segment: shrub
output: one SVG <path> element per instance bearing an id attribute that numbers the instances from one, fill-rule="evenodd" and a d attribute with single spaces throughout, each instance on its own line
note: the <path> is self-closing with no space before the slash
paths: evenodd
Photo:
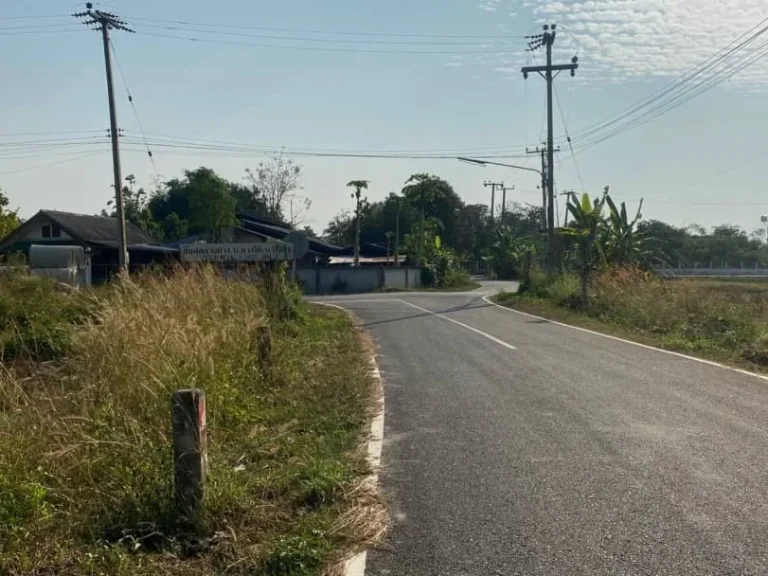
<path id="1" fill-rule="evenodd" d="M 95 309 L 96 301 L 87 293 L 66 289 L 51 279 L 29 276 L 20 273 L 4 274 L 0 280 L 0 354 L 3 362 L 22 356 L 38 360 L 50 360 L 64 356 L 70 349 L 75 324 L 83 323 Z"/>
<path id="2" fill-rule="evenodd" d="M 440 279 L 440 288 L 461 288 L 470 285 L 472 282 L 470 274 L 461 268 L 452 268 L 445 271 L 444 275 Z"/>

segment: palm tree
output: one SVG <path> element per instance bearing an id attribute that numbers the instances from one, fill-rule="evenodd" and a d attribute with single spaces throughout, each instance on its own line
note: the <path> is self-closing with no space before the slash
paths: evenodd
<path id="1" fill-rule="evenodd" d="M 353 180 L 348 183 L 346 187 L 353 187 L 357 190 L 351 197 L 356 199 L 355 217 L 356 223 L 355 235 L 354 258 L 354 266 L 359 267 L 360 247 L 360 218 L 361 196 L 361 191 L 364 189 L 368 190 L 369 181 L 365 180 Z"/>

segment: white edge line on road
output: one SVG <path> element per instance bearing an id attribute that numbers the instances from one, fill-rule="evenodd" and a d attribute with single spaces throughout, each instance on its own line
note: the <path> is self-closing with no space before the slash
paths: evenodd
<path id="1" fill-rule="evenodd" d="M 372 420 L 370 436 L 368 447 L 368 461 L 373 471 L 366 480 L 373 490 L 377 490 L 383 444 L 384 428 L 384 402 L 383 385 L 380 371 L 374 353 L 370 359 L 371 375 L 375 382 L 374 388 L 380 392 L 380 397 L 376 399 L 377 407 L 377 413 Z M 345 576 L 364 576 L 367 558 L 367 551 L 363 550 L 346 561 L 343 568 Z M 324 302 L 315 302 L 318 304 L 338 309 L 352 316 L 351 312 L 336 304 Z"/>
<path id="2" fill-rule="evenodd" d="M 488 296 L 484 296 L 482 300 L 491 305 L 509 312 L 544 321 L 548 323 L 593 335 L 646 349 L 689 360 L 727 370 L 768 381 L 768 376 L 733 367 L 720 363 L 692 356 L 677 352 L 640 343 L 607 334 L 584 328 L 552 320 L 503 306 L 491 301 Z"/>
<path id="3" fill-rule="evenodd" d="M 398 300 L 401 302 L 415 309 L 448 321 L 473 332 L 486 338 L 493 342 L 511 350 L 517 350 L 516 347 L 485 332 L 471 326 L 458 321 L 440 313 L 437 313 L 421 307 L 404 300 Z"/>
<path id="4" fill-rule="evenodd" d="M 343 310 L 345 309 L 337 304 L 339 303 L 343 304 L 346 303 L 375 302 L 400 302 L 400 299 L 392 298 L 378 298 L 370 297 L 372 298 L 360 299 L 338 299 L 330 301 L 321 301 L 307 300 L 311 303 L 336 307 Z"/>

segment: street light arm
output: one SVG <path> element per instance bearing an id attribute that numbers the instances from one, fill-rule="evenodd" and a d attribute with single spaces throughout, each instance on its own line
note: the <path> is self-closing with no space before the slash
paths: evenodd
<path id="1" fill-rule="evenodd" d="M 534 168 L 521 166 L 502 163 L 490 161 L 473 159 L 462 157 L 458 157 L 457 160 L 483 166 L 487 165 L 491 165 L 522 170 L 527 171 L 534 172 L 538 174 L 543 178 L 543 173 L 539 170 Z"/>

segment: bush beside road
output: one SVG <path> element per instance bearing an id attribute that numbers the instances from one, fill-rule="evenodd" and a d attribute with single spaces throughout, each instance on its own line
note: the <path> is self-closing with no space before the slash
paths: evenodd
<path id="1" fill-rule="evenodd" d="M 43 321 L 48 333 L 65 334 L 42 360 L 33 354 L 5 363 L 0 374 L 0 574 L 64 574 L 270 574 L 319 574 L 327 564 L 340 560 L 343 549 L 375 536 L 380 528 L 381 505 L 361 487 L 368 469 L 363 448 L 374 394 L 367 351 L 350 319 L 342 311 L 314 308 L 300 301 L 290 286 L 271 282 L 268 290 L 251 283 L 225 280 L 211 271 L 198 270 L 108 287 L 94 294 L 59 295 L 54 284 L 33 278 L 23 282 L 40 304 L 48 302 L 44 320 L 38 314 L 30 325 Z M 193 526 L 180 523 L 174 507 L 170 398 L 175 389 L 203 388 L 207 398 L 209 472 L 202 513 Z M 268 325 L 272 343 L 271 361 L 259 362 L 257 332 Z M 19 287 L 8 282 L 0 287 L 0 304 L 25 300 L 4 294 Z M 21 321 L 15 333 L 24 339 L 22 350 L 35 350 L 34 338 L 25 333 Z M 12 311 L 0 310 L 9 319 Z"/>

